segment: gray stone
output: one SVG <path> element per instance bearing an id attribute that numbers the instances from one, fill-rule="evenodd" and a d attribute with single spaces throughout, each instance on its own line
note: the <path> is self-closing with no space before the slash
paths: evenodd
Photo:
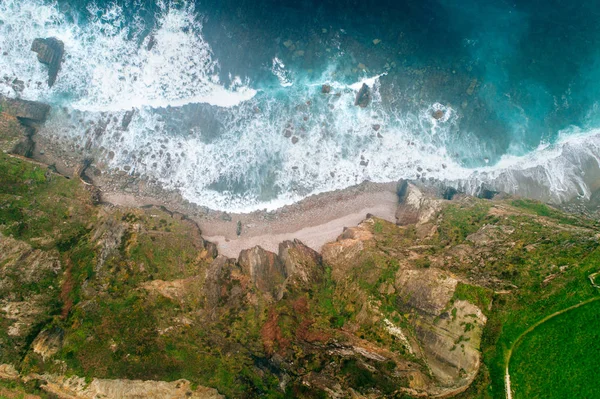
<path id="1" fill-rule="evenodd" d="M 48 66 L 49 70 L 49 76 L 48 83 L 49 87 L 52 87 L 56 81 L 57 75 L 60 69 L 64 52 L 64 46 L 63 42 L 55 38 L 51 37 L 52 38 L 38 38 L 33 41 L 31 50 L 37 53 L 39 62 L 40 62 Z"/>

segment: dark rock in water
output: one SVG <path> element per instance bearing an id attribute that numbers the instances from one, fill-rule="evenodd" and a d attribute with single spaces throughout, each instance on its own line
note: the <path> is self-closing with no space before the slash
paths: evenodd
<path id="1" fill-rule="evenodd" d="M 323 84 L 321 90 L 322 93 L 325 94 L 329 94 L 331 91 L 331 86 L 327 84 Z"/>
<path id="2" fill-rule="evenodd" d="M 381 127 L 381 125 L 379 124 L 376 124 L 372 125 L 373 130 L 375 131 L 379 131 Z"/>
<path id="3" fill-rule="evenodd" d="M 299 142 L 299 141 L 298 137 L 294 136 L 294 138 L 293 136 L 291 140 L 293 145 L 294 144 L 295 144 Z"/>
<path id="4" fill-rule="evenodd" d="M 444 111 L 440 110 L 436 110 L 432 115 L 434 119 L 439 120 L 444 117 L 445 114 Z"/>
<path id="5" fill-rule="evenodd" d="M 23 91 L 25 87 L 25 82 L 21 80 L 17 79 L 14 79 L 11 84 L 11 86 L 15 92 L 19 93 L 23 92 Z"/>
<path id="6" fill-rule="evenodd" d="M 284 132 L 284 137 L 286 138 L 290 138 L 293 134 L 293 132 L 288 128 L 286 128 Z"/>
<path id="7" fill-rule="evenodd" d="M 64 52 L 64 46 L 63 42 L 55 38 L 38 38 L 33 41 L 31 50 L 38 54 L 38 60 L 49 67 L 49 76 L 48 83 L 49 87 L 52 87 L 56 80 L 57 75 L 61 65 Z"/>
<path id="8" fill-rule="evenodd" d="M 36 122 L 41 123 L 45 121 L 50 110 L 50 106 L 46 104 L 38 102 L 16 99 L 12 99 L 0 96 L 0 110 L 25 122 Z"/>
<path id="9" fill-rule="evenodd" d="M 129 125 L 130 124 L 135 113 L 135 110 L 129 110 L 131 111 L 127 111 L 123 117 L 122 122 L 122 128 L 123 130 L 127 130 Z"/>
<path id="10" fill-rule="evenodd" d="M 361 106 L 359 107 L 364 108 L 366 107 L 370 104 L 371 100 L 371 92 L 369 86 L 364 83 L 363 84 L 356 97 L 355 104 L 357 106 Z"/>
<path id="11" fill-rule="evenodd" d="M 156 40 L 154 35 L 151 35 L 148 42 L 146 46 L 146 50 L 149 51 L 151 51 L 156 44 Z"/>

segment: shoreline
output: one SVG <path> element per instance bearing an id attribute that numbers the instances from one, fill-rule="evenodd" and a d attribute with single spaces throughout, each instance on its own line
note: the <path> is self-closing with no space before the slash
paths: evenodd
<path id="1" fill-rule="evenodd" d="M 395 214 L 399 201 L 396 182 L 388 183 L 377 183 L 365 182 L 361 184 L 344 189 L 310 196 L 296 203 L 271 211 L 256 211 L 251 213 L 233 214 L 203 208 L 196 205 L 165 201 L 147 196 L 140 196 L 114 191 L 101 193 L 102 201 L 118 206 L 142 207 L 149 205 L 160 205 L 185 214 L 197 223 L 201 230 L 203 238 L 217 245 L 219 253 L 228 257 L 237 258 L 242 250 L 251 248 L 258 245 L 267 251 L 277 252 L 279 244 L 286 240 L 298 239 L 311 248 L 317 251 L 325 244 L 336 240 L 345 228 L 357 225 L 370 214 L 395 223 Z M 241 224 L 241 235 L 237 235 L 238 223 Z"/>

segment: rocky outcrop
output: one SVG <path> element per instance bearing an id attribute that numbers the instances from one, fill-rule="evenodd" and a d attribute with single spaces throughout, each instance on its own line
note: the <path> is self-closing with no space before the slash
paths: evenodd
<path id="1" fill-rule="evenodd" d="M 323 270 L 321 255 L 298 240 L 296 239 L 292 241 L 285 241 L 279 244 L 278 256 L 284 266 L 285 273 L 287 276 L 286 286 L 294 288 L 310 289 L 316 284 L 320 283 L 323 276 L 324 268 Z"/>
<path id="2" fill-rule="evenodd" d="M 57 295 L 56 289 L 39 290 L 42 281 L 59 277 L 61 273 L 61 265 L 57 254 L 32 248 L 29 244 L 0 234 L 0 322 L 6 326 L 6 331 L 10 339 L 10 350 L 21 350 L 23 346 L 27 344 L 27 338 L 41 321 L 46 320 L 52 309 L 52 298 Z"/>
<path id="3" fill-rule="evenodd" d="M 265 250 L 261 246 L 257 246 L 251 249 L 241 251 L 238 259 L 238 263 L 243 273 L 249 276 L 254 285 L 258 290 L 271 296 L 275 299 L 280 299 L 282 294 L 282 287 L 287 275 L 286 270 L 284 265 L 276 254 Z"/>
<path id="4" fill-rule="evenodd" d="M 35 339 L 32 344 L 33 351 L 41 356 L 44 361 L 45 361 L 58 352 L 62 347 L 64 335 L 64 330 L 58 327 L 54 327 L 49 329 L 43 330 Z"/>
<path id="5" fill-rule="evenodd" d="M 169 382 L 165 381 L 114 379 L 92 379 L 90 383 L 84 378 L 76 376 L 67 376 L 52 374 L 32 374 L 21 377 L 11 364 L 1 364 L 0 369 L 0 378 L 5 379 L 28 381 L 37 381 L 43 390 L 60 399 L 96 399 L 101 398 L 124 399 L 138 399 L 142 398 L 155 399 L 171 398 L 214 399 L 220 399 L 225 398 L 216 389 L 200 386 L 194 387 L 188 380 L 182 379 Z"/>
<path id="6" fill-rule="evenodd" d="M 50 110 L 50 106 L 39 102 L 8 98 L 0 95 L 0 111 L 15 117 L 25 122 L 44 123 Z"/>
<path id="7" fill-rule="evenodd" d="M 241 284 L 231 284 L 235 279 L 235 275 L 241 273 L 234 259 L 230 259 L 220 255 L 207 267 L 204 286 L 204 292 L 206 299 L 208 311 L 214 312 L 220 306 L 235 307 L 240 304 L 244 293 L 243 288 Z"/>
<path id="8" fill-rule="evenodd" d="M 38 38 L 33 41 L 31 50 L 37 53 L 38 61 L 48 66 L 48 71 L 49 75 L 48 82 L 49 87 L 53 87 L 60 69 L 64 53 L 64 43 L 56 38 L 53 37 L 49 38 Z"/>
<path id="9" fill-rule="evenodd" d="M 479 349 L 483 327 L 487 320 L 481 309 L 469 302 L 462 300 L 453 300 L 458 281 L 450 274 L 438 269 L 429 269 L 403 270 L 398 274 L 395 284 L 398 295 L 398 304 L 403 312 L 412 314 L 411 323 L 420 346 L 412 349 L 417 353 L 421 353 L 433 375 L 442 387 L 449 389 L 457 389 L 466 388 L 476 376 L 480 365 L 480 356 Z"/>
<path id="10" fill-rule="evenodd" d="M 16 154 L 24 156 L 29 156 L 33 153 L 34 145 L 32 138 L 35 131 L 32 127 L 26 126 L 24 125 L 15 117 L 6 113 L 0 113 L 0 151 L 7 153 Z"/>
<path id="11" fill-rule="evenodd" d="M 0 364 L 0 379 L 7 380 L 16 380 L 20 377 L 18 372 L 12 364 Z"/>
<path id="12" fill-rule="evenodd" d="M 361 254 L 369 244 L 369 242 L 373 237 L 370 227 L 372 221 L 366 220 L 357 226 L 345 229 L 342 235 L 339 236 L 335 242 L 326 244 L 322 247 L 321 252 L 324 262 L 333 267 L 332 273 L 333 279 L 343 279 L 354 266 L 352 261 L 360 257 Z"/>
<path id="13" fill-rule="evenodd" d="M 412 224 L 421 225 L 425 224 L 431 221 L 432 219 L 441 208 L 441 199 L 437 198 L 432 189 L 427 190 L 416 186 L 415 184 L 404 181 L 400 184 L 399 195 L 399 204 L 395 215 L 398 225 L 403 226 Z"/>
<path id="14" fill-rule="evenodd" d="M 0 151 L 16 154 L 24 156 L 29 156 L 33 153 L 34 145 L 32 138 L 35 132 L 34 126 L 45 121 L 50 110 L 50 106 L 42 103 L 17 99 L 11 99 L 0 95 Z"/>
<path id="15" fill-rule="evenodd" d="M 366 108 L 370 103 L 372 97 L 370 87 L 365 83 L 364 82 L 356 96 L 355 102 L 355 106 L 358 106 L 362 108 Z"/>

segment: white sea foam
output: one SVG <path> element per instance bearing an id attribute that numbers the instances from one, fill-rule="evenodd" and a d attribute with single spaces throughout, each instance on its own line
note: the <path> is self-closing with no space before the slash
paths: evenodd
<path id="1" fill-rule="evenodd" d="M 201 34 L 202 25 L 196 20 L 192 1 L 186 7 L 173 7 L 162 1 L 157 2 L 159 13 L 156 26 L 149 36 L 143 37 L 143 24 L 140 19 L 125 22 L 122 11 L 117 4 L 102 10 L 89 6 L 90 23 L 80 25 L 68 22 L 55 5 L 45 5 L 41 0 L 3 0 L 0 4 L 0 19 L 4 22 L 0 27 L 0 48 L 8 54 L 0 59 L 0 69 L 11 82 L 16 77 L 26 82 L 23 97 L 52 101 L 66 97 L 70 99 L 69 106 L 88 111 L 116 111 L 146 106 L 155 107 L 179 106 L 191 103 L 206 103 L 222 107 L 232 107 L 252 98 L 257 92 L 237 80 L 227 89 L 218 79 L 218 62 L 214 60 L 211 49 Z M 54 36 L 64 41 L 66 56 L 56 84 L 50 91 L 46 86 L 45 67 L 35 61 L 35 54 L 29 50 L 34 38 Z M 14 94 L 8 84 L 0 89 L 6 94 Z"/>
<path id="2" fill-rule="evenodd" d="M 54 5 L 46 6 L 39 0 L 1 0 L 0 9 L 0 50 L 9 54 L 0 58 L 0 67 L 9 84 L 0 84 L 0 93 L 16 95 L 10 83 L 16 77 L 26 82 L 22 97 L 49 101 L 64 107 L 54 107 L 53 116 L 39 133 L 76 145 L 73 150 L 93 157 L 99 165 L 144 177 L 169 189 L 179 190 L 187 200 L 216 209 L 238 212 L 277 208 L 316 193 L 345 188 L 363 181 L 386 182 L 399 179 L 432 178 L 444 180 L 468 192 L 477 192 L 483 184 L 491 188 L 552 201 L 563 201 L 575 195 L 588 196 L 598 187 L 600 144 L 600 131 L 566 131 L 556 144 L 543 146 L 524 156 L 504 156 L 497 164 L 474 169 L 461 166 L 448 151 L 460 122 L 460 112 L 439 102 L 424 106 L 415 115 L 396 113 L 383 106 L 380 91 L 384 74 L 362 78 L 353 83 L 338 81 L 333 64 L 317 79 L 304 78 L 298 73 L 293 76 L 280 58 L 272 59 L 272 71 L 286 91 L 279 89 L 259 94 L 240 78 L 231 77 L 227 87 L 218 79 L 219 66 L 201 33 L 202 28 L 191 7 L 173 8 L 162 2 L 151 44 L 149 35 L 142 40 L 142 21 L 125 24 L 116 5 L 107 10 L 91 10 L 98 18 L 83 26 L 68 22 Z M 56 36 L 65 42 L 67 55 L 56 85 L 50 91 L 46 86 L 47 72 L 29 49 L 34 37 Z M 372 104 L 364 109 L 354 106 L 355 97 L 364 82 L 372 90 Z M 126 110 L 137 108 L 128 129 L 124 130 L 121 122 Z M 465 142 L 474 155 L 481 143 L 469 138 Z M 331 85 L 331 94 L 321 94 L 321 84 Z M 437 109 L 445 113 L 438 120 L 432 116 Z"/>
<path id="3" fill-rule="evenodd" d="M 290 72 L 285 69 L 285 65 L 278 57 L 274 57 L 272 61 L 272 66 L 271 70 L 273 74 L 277 77 L 282 87 L 289 87 L 293 85 L 293 82 L 291 81 Z"/>

